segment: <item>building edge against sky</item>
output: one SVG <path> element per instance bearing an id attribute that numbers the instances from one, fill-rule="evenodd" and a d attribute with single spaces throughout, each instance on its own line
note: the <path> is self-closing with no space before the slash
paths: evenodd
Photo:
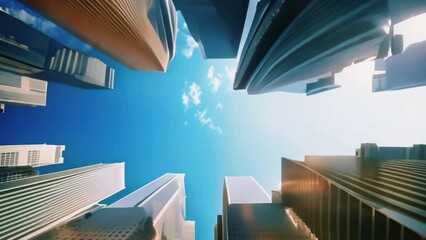
<path id="1" fill-rule="evenodd" d="M 175 8 L 173 2 L 169 0 L 142 1 L 132 0 L 124 2 L 118 1 L 101 1 L 93 2 L 89 5 L 85 5 L 86 1 L 44 1 L 22 0 L 23 3 L 44 15 L 53 22 L 74 34 L 85 42 L 98 49 L 130 68 L 134 70 L 142 70 L 165 71 L 175 52 L 175 45 L 177 30 L 177 17 Z M 94 16 L 103 16 L 103 18 Z"/>
<path id="2" fill-rule="evenodd" d="M 5 239 L 28 239 L 36 236 L 87 211 L 96 207 L 100 201 L 123 189 L 124 189 L 124 163 L 115 163 L 113 164 L 100 164 L 31 177 L 14 181 L 4 183 L 0 183 L 0 207 L 2 210 L 0 214 L 0 236 Z"/>
<path id="3" fill-rule="evenodd" d="M 195 222 L 191 221 L 185 220 L 186 211 L 185 202 L 184 174 L 165 174 L 103 209 L 97 210 L 88 216 L 80 218 L 57 227 L 35 238 L 40 240 L 55 239 L 55 236 L 62 236 L 71 238 L 75 237 L 85 240 L 97 238 L 108 239 L 155 239 L 195 240 Z"/>
<path id="4" fill-rule="evenodd" d="M 235 0 L 231 1 L 217 0 L 193 1 L 195 0 L 174 0 L 177 10 L 180 10 L 184 18 L 188 28 L 192 36 L 198 44 L 201 50 L 202 55 L 205 59 L 222 58 L 236 58 L 238 52 L 250 0 Z"/>

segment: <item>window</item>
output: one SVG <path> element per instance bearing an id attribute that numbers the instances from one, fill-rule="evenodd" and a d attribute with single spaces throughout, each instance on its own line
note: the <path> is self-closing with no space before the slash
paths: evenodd
<path id="1" fill-rule="evenodd" d="M 5 153 L 1 153 L 0 158 L 0 166 L 16 166 L 18 165 L 19 153 L 20 152 L 9 152 Z"/>
<path id="2" fill-rule="evenodd" d="M 28 156 L 27 161 L 28 165 L 33 166 L 39 165 L 39 163 L 40 151 L 35 150 L 32 150 L 28 151 Z"/>

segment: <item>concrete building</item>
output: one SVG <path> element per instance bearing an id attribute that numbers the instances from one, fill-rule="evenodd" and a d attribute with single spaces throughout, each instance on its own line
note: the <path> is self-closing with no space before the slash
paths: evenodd
<path id="1" fill-rule="evenodd" d="M 54 164 L 58 164 L 63 163 L 64 160 L 62 156 L 62 152 L 66 149 L 64 145 L 55 145 L 37 144 L 32 145 L 6 145 L 0 146 L 0 167 L 21 166 L 33 166 L 31 167 L 44 166 Z"/>
<path id="2" fill-rule="evenodd" d="M 266 239 L 277 240 L 281 239 L 296 240 L 310 240 L 308 235 L 295 227 L 281 203 L 273 203 L 270 197 L 266 192 L 256 181 L 253 177 L 225 177 L 223 193 L 223 214 L 218 216 L 215 228 L 215 240 L 246 240 L 251 239 L 255 240 Z"/>
<path id="3" fill-rule="evenodd" d="M 47 82 L 32 78 L 18 75 L 12 73 L 6 72 L 0 70 L 0 104 L 8 105 L 11 104 L 15 105 L 36 106 L 46 106 L 47 94 Z"/>
<path id="4" fill-rule="evenodd" d="M 231 1 L 217 0 L 174 0 L 177 9 L 181 11 L 190 32 L 195 41 L 197 42 L 205 59 L 220 58 L 235 58 L 237 55 L 246 18 L 249 2 L 249 0 L 235 0 Z"/>
<path id="5" fill-rule="evenodd" d="M 33 167 L 29 166 L 17 166 L 15 167 L 0 167 L 0 183 L 3 182 L 8 182 L 17 180 L 21 179 L 38 175 L 39 173 L 38 171 L 33 169 Z"/>
<path id="6" fill-rule="evenodd" d="M 123 189 L 124 189 L 124 163 L 117 163 L 115 164 L 100 164 L 53 173 L 26 178 L 4 183 L 0 183 L 0 207 L 2 210 L 0 213 L 0 235 L 2 239 L 29 239 L 38 235 L 62 223 L 67 222 L 76 217 L 99 208 L 98 202 Z"/>
<path id="7" fill-rule="evenodd" d="M 63 239 L 67 238 L 70 239 L 76 238 L 84 240 L 100 238 L 101 239 L 140 239 L 145 240 L 152 239 L 161 240 L 166 239 L 187 240 L 191 240 L 195 239 L 195 222 L 185 220 L 185 201 L 184 174 L 166 174 L 105 208 L 97 211 L 90 215 L 76 219 L 43 234 L 34 239 L 41 239 L 39 240 L 55 239 L 59 236 Z"/>
<path id="8" fill-rule="evenodd" d="M 4 12 L 0 11 L 0 43 L 0 70 L 31 78 L 62 83 L 73 86 L 85 88 L 100 89 L 113 89 L 114 81 L 114 70 L 106 65 L 101 61 L 95 58 L 90 57 L 82 53 L 65 47 L 60 43 L 54 40 L 23 22 Z M 9 75 L 7 80 L 18 86 L 19 80 Z M 43 85 L 39 83 L 41 91 L 37 87 L 37 92 L 45 93 L 47 84 Z M 43 98 L 36 103 L 42 102 Z M 37 82 L 33 79 L 32 82 Z M 1 98 L 3 94 L 0 94 Z"/>
<path id="9" fill-rule="evenodd" d="M 376 66 L 375 70 L 379 73 L 373 75 L 373 92 L 387 91 L 398 90 L 416 87 L 425 86 L 426 84 L 426 69 L 422 63 L 426 61 L 426 41 L 413 44 L 407 47 L 403 53 L 391 56 L 387 58 L 376 61 Z"/>
<path id="10" fill-rule="evenodd" d="M 102 51 L 123 64 L 134 70 L 142 70 L 165 71 L 175 52 L 175 45 L 177 30 L 177 19 L 176 12 L 172 0 L 156 0 L 140 1 L 136 0 L 114 1 L 61 1 L 49 0 L 45 1 L 23 0 L 22 2 L 45 16 L 52 21 L 75 35 L 85 42 Z"/>
<path id="11" fill-rule="evenodd" d="M 292 209 L 319 239 L 364 239 L 413 240 L 426 240 L 426 204 L 425 197 L 426 187 L 425 180 L 426 162 L 424 153 L 425 145 L 415 145 L 410 148 L 378 147 L 374 144 L 363 144 L 355 156 L 306 156 L 304 162 L 282 159 L 282 201 L 285 206 Z"/>

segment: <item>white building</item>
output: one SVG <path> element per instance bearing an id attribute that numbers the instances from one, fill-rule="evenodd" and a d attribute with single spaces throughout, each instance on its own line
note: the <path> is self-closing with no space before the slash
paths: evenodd
<path id="1" fill-rule="evenodd" d="M 64 160 L 62 156 L 62 152 L 66 149 L 64 145 L 55 145 L 37 144 L 32 145 L 8 145 L 0 146 L 0 167 L 13 166 L 31 166 L 35 167 L 40 166 L 63 163 Z"/>
<path id="2" fill-rule="evenodd" d="M 110 240 L 108 239 L 147 240 L 195 240 L 195 221 L 185 221 L 185 199 L 184 178 L 184 174 L 166 174 L 153 181 L 107 207 L 99 210 L 90 215 L 73 220 L 63 225 L 37 236 L 34 240 L 43 240 L 58 239 L 58 235 L 62 239 L 78 239 L 82 240 L 97 239 Z"/>
<path id="3" fill-rule="evenodd" d="M 47 92 L 47 82 L 32 78 L 18 75 L 2 71 L 0 71 L 0 104 L 12 104 L 32 106 L 46 106 Z"/>
<path id="4" fill-rule="evenodd" d="M 266 192 L 253 177 L 244 176 L 242 177 L 225 177 L 223 193 L 223 211 L 222 216 L 219 215 L 217 224 L 215 226 L 215 240 L 259 240 L 263 239 L 278 240 L 284 239 L 293 240 L 308 240 L 310 239 L 306 233 L 296 227 L 286 212 L 285 209 L 281 203 L 273 203 L 270 197 Z"/>
<path id="5" fill-rule="evenodd" d="M 98 202 L 125 188 L 124 181 L 124 163 L 115 163 L 113 164 L 100 164 L 32 177 L 4 183 L 0 183 L 0 233 L 1 239 L 6 239 L 10 240 L 19 239 L 29 239 L 57 226 L 62 223 L 67 222 L 99 207 Z"/>
<path id="6" fill-rule="evenodd" d="M 195 239 L 195 221 L 186 221 L 185 218 L 186 211 L 185 204 L 184 174 L 166 174 L 132 193 L 111 205 L 107 208 L 125 208 L 136 207 L 145 209 L 147 216 L 152 217 L 154 227 L 156 234 L 155 240 L 170 239 L 192 240 Z"/>

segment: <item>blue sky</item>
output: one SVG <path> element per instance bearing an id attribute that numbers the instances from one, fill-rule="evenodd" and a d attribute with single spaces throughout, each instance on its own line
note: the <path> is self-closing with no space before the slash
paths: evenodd
<path id="1" fill-rule="evenodd" d="M 167 172 L 186 173 L 187 219 L 196 221 L 196 239 L 213 239 L 213 228 L 217 214 L 221 213 L 223 177 L 227 176 L 252 175 L 268 191 L 279 188 L 280 174 L 280 158 L 284 156 L 295 159 L 303 159 L 303 155 L 320 155 L 353 154 L 355 149 L 363 142 L 375 142 L 381 145 L 408 146 L 414 143 L 426 143 L 426 112 L 424 108 L 426 88 L 417 88 L 393 92 L 371 93 L 371 77 L 373 66 L 372 62 L 362 63 L 346 69 L 335 78 L 342 88 L 310 97 L 283 92 L 251 96 L 244 91 L 232 91 L 232 83 L 237 65 L 237 60 L 204 60 L 197 45 L 193 40 L 180 15 L 176 55 L 166 73 L 132 71 L 100 52 L 81 42 L 16 2 L 0 0 L 1 8 L 18 17 L 67 45 L 99 58 L 116 70 L 114 90 L 86 90 L 49 82 L 47 106 L 34 108 L 14 106 L 7 106 L 6 113 L 0 116 L 0 144 L 33 144 L 42 143 L 66 145 L 65 163 L 58 166 L 40 168 L 42 173 L 56 171 L 103 162 L 126 162 L 126 189 L 107 201 L 111 202 L 122 197 Z"/>

